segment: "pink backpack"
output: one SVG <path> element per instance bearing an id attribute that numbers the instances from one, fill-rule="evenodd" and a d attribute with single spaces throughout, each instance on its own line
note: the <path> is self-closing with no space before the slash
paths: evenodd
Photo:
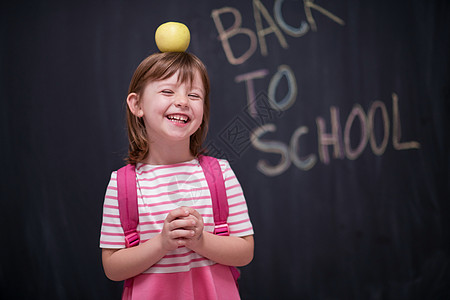
<path id="1" fill-rule="evenodd" d="M 126 248 L 138 245 L 140 241 L 140 237 L 136 230 L 139 220 L 137 200 L 136 177 L 135 166 L 130 164 L 120 168 L 117 172 L 117 178 L 119 213 L 122 226 L 125 236 Z M 228 236 L 229 234 L 229 228 L 227 221 L 229 210 L 225 186 L 221 169 L 217 159 L 209 156 L 199 155 L 199 162 L 202 168 L 210 190 L 212 201 L 215 227 L 214 234 Z M 230 266 L 231 271 L 236 282 L 240 275 L 239 270 L 235 267 Z M 130 286 L 132 278 L 125 281 L 125 286 Z"/>

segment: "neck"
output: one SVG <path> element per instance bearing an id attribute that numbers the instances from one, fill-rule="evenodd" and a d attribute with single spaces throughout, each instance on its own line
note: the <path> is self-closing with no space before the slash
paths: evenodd
<path id="1" fill-rule="evenodd" d="M 150 143 L 149 147 L 150 147 L 149 153 L 147 157 L 143 162 L 146 163 L 156 165 L 165 165 L 178 163 L 188 161 L 194 158 L 190 151 L 189 144 L 189 139 L 186 145 L 186 142 L 177 142 L 169 144 Z"/>

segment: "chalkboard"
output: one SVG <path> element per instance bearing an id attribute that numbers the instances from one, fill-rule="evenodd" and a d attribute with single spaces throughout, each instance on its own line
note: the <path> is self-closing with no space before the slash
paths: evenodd
<path id="1" fill-rule="evenodd" d="M 450 72 L 450 6 L 447 1 L 332 1 L 328 0 L 166 1 L 11 1 L 1 7 L 0 93 L 1 101 L 1 223 L 3 228 L 0 276 L 0 299 L 120 299 L 121 284 L 109 281 L 102 270 L 99 242 L 103 198 L 110 173 L 123 165 L 127 149 L 124 102 L 131 77 L 139 62 L 149 54 L 157 52 L 154 35 L 157 26 L 167 21 L 184 22 L 192 32 L 189 50 L 205 62 L 211 79 L 211 123 L 205 147 L 212 155 L 229 160 L 244 190 L 255 232 L 255 257 L 251 264 L 241 269 L 240 291 L 243 299 L 450 299 L 450 162 L 449 158 Z"/>

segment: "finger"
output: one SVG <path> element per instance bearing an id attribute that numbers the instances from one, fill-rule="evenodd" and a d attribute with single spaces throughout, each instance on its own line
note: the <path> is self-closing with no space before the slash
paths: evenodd
<path id="1" fill-rule="evenodd" d="M 193 225 L 194 223 L 196 224 L 198 223 L 198 219 L 194 216 L 192 215 L 190 215 L 186 217 L 182 217 L 175 219 L 178 220 L 184 220 L 194 222 Z"/>
<path id="2" fill-rule="evenodd" d="M 180 219 L 178 218 L 169 223 L 169 230 L 174 231 L 172 230 L 183 229 L 189 229 L 196 226 L 197 223 L 194 219 L 190 218 L 184 219 Z"/>
<path id="3" fill-rule="evenodd" d="M 170 238 L 173 239 L 187 239 L 191 238 L 195 235 L 195 231 L 194 230 L 178 229 L 177 229 L 170 232 Z"/>
<path id="4" fill-rule="evenodd" d="M 203 218 L 200 213 L 196 210 L 193 210 L 193 211 L 190 216 L 194 217 L 196 220 L 196 225 L 197 227 L 201 227 L 202 229 L 203 225 Z"/>
<path id="5" fill-rule="evenodd" d="M 202 219 L 202 217 L 200 213 L 196 210 L 195 209 L 191 209 L 190 213 L 191 215 L 196 217 L 198 219 Z"/>
<path id="6" fill-rule="evenodd" d="M 166 218 L 166 221 L 169 222 L 169 223 L 178 218 L 186 217 L 189 216 L 190 212 L 188 208 L 186 207 L 180 207 L 176 209 L 169 212 Z"/>
<path id="7" fill-rule="evenodd" d="M 196 210 L 193 210 L 192 214 L 191 212 L 191 216 L 195 217 L 197 226 L 199 226 L 203 227 L 203 218 L 201 214 Z"/>
<path id="8" fill-rule="evenodd" d="M 200 213 L 198 211 L 191 207 L 182 207 L 183 209 L 188 211 L 190 215 L 193 215 L 197 217 L 197 218 L 201 217 Z"/>

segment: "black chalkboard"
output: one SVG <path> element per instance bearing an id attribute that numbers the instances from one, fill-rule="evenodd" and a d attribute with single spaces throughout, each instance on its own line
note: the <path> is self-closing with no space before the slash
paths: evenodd
<path id="1" fill-rule="evenodd" d="M 110 172 L 122 166 L 127 149 L 124 115 L 124 102 L 132 73 L 143 58 L 157 51 L 153 36 L 157 26 L 167 21 L 184 22 L 192 32 L 189 50 L 203 60 L 209 71 L 212 86 L 210 131 L 205 146 L 212 155 L 228 159 L 243 186 L 255 232 L 255 258 L 251 264 L 241 269 L 240 291 L 243 299 L 450 299 L 450 163 L 449 159 L 450 71 L 450 5 L 445 1 L 332 1 L 326 0 L 180 1 L 64 1 L 11 1 L 1 7 L 0 93 L 1 103 L 1 223 L 3 228 L 0 276 L 0 299 L 120 299 L 121 284 L 111 282 L 104 276 L 98 247 L 103 199 Z"/>

